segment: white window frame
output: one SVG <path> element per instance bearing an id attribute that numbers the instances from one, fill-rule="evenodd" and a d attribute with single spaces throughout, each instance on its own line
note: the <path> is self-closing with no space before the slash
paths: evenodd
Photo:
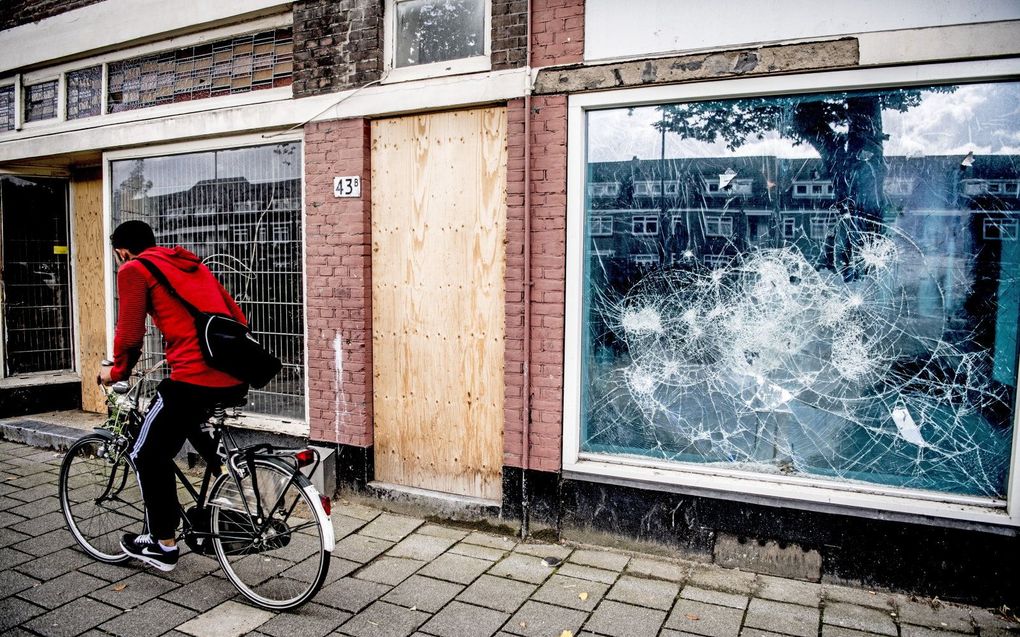
<path id="1" fill-rule="evenodd" d="M 597 237 L 612 236 L 614 231 L 613 224 L 613 217 L 609 215 L 592 215 L 589 221 L 589 232 L 590 236 Z"/>
<path id="2" fill-rule="evenodd" d="M 63 72 L 52 72 L 49 68 L 37 73 L 24 75 L 21 80 L 20 93 L 17 105 L 21 112 L 18 115 L 18 119 L 21 123 L 23 131 L 43 127 L 51 126 L 65 121 L 65 81 Z M 33 121 L 27 121 L 25 110 L 26 104 L 25 93 L 29 87 L 56 81 L 56 92 L 57 108 L 55 117 Z"/>
<path id="3" fill-rule="evenodd" d="M 1020 80 L 1020 58 L 924 65 L 857 69 L 782 76 L 770 76 L 575 94 L 568 97 L 567 253 L 562 466 L 564 477 L 612 482 L 645 488 L 844 514 L 971 528 L 1020 527 L 1020 404 L 1015 408 L 1008 489 L 1005 500 L 891 488 L 876 484 L 829 482 L 808 477 L 766 474 L 727 467 L 659 461 L 650 458 L 580 453 L 581 359 L 583 290 L 583 214 L 587 148 L 586 111 L 688 101 L 862 89 L 886 86 L 920 86 L 973 81 Z"/>
<path id="4" fill-rule="evenodd" d="M 795 180 L 792 182 L 793 188 L 792 198 L 821 199 L 833 198 L 834 194 L 834 187 L 831 181 L 823 180 Z M 796 192 L 799 187 L 804 187 L 807 192 L 801 193 Z M 821 192 L 813 192 L 817 188 L 821 188 Z"/>
<path id="5" fill-rule="evenodd" d="M 834 229 L 838 221 L 831 213 L 813 213 L 809 220 L 809 230 L 811 238 L 819 239 L 823 239 L 828 236 L 829 232 Z"/>
<path id="6" fill-rule="evenodd" d="M 631 235 L 636 236 L 658 236 L 659 232 L 659 219 L 658 215 L 637 214 L 632 216 L 631 221 Z M 649 223 L 653 223 L 655 228 L 654 232 L 648 230 Z M 638 232 L 638 224 L 641 224 L 641 230 Z"/>
<path id="7" fill-rule="evenodd" d="M 753 180 L 748 178 L 733 179 L 729 182 L 730 188 L 725 190 L 719 186 L 719 178 L 713 179 L 704 179 L 704 194 L 708 196 L 718 197 L 747 196 L 753 194 Z"/>
<path id="8" fill-rule="evenodd" d="M 631 263 L 640 268 L 653 268 L 659 265 L 660 261 L 659 255 L 647 253 L 640 254 L 634 254 L 630 256 Z"/>
<path id="9" fill-rule="evenodd" d="M 732 215 L 704 215 L 703 220 L 706 237 L 729 237 L 733 236 L 734 222 Z"/>
<path id="10" fill-rule="evenodd" d="M 780 228 L 782 239 L 796 239 L 800 227 L 797 223 L 796 217 L 789 215 L 783 215 L 781 218 L 781 224 Z"/>
<path id="11" fill-rule="evenodd" d="M 381 81 L 382 84 L 424 79 L 452 75 L 491 71 L 491 0 L 482 0 L 484 13 L 483 24 L 484 39 L 483 54 L 475 56 L 440 62 L 403 67 L 397 67 L 395 63 L 397 28 L 396 22 L 397 18 L 396 5 L 407 0 L 385 0 L 384 13 L 384 75 Z"/>
<path id="12" fill-rule="evenodd" d="M 1002 219 L 985 217 L 982 223 L 982 238 L 987 241 L 1016 241 L 1020 235 L 1020 221 L 1016 218 L 1008 218 Z M 989 228 L 994 228 L 999 236 L 989 236 Z"/>
<path id="13" fill-rule="evenodd" d="M 109 237 L 112 233 L 112 199 L 109 195 L 111 187 L 111 163 L 120 160 L 170 156 L 199 152 L 269 145 L 276 143 L 300 142 L 303 148 L 305 143 L 302 131 L 276 135 L 270 140 L 259 134 L 209 138 L 197 141 L 174 143 L 104 153 L 102 158 L 103 198 L 103 237 Z M 305 365 L 304 378 L 305 413 L 303 421 L 261 414 L 244 414 L 241 422 L 244 427 L 306 437 L 309 435 L 310 412 L 310 392 L 308 368 L 309 353 L 308 324 L 307 243 L 303 241 L 301 254 L 302 266 L 302 290 L 304 323 L 302 333 Z M 114 303 L 115 294 L 114 259 L 113 251 L 109 241 L 104 241 L 104 275 L 106 311 L 106 345 L 108 357 L 112 359 L 113 341 L 115 328 Z M 302 201 L 306 201 L 306 167 L 302 163 Z M 307 226 L 306 212 L 303 206 L 299 216 L 303 227 Z"/>
<path id="14" fill-rule="evenodd" d="M 589 193 L 593 198 L 614 197 L 619 196 L 620 188 L 619 182 L 593 182 L 589 184 Z"/>

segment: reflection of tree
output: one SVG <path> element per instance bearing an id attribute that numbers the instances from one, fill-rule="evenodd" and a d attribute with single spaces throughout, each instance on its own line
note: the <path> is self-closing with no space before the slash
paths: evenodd
<path id="1" fill-rule="evenodd" d="M 416 12 L 402 21 L 400 39 L 410 43 L 406 64 L 421 64 L 456 59 L 479 53 L 481 33 L 476 29 L 480 4 L 477 0 L 441 0 L 421 3 L 409 11 Z"/>
<path id="2" fill-rule="evenodd" d="M 145 177 L 145 164 L 143 159 L 133 160 L 131 170 L 127 178 L 118 186 L 121 220 L 127 220 L 123 215 L 141 215 L 145 212 L 142 208 L 149 191 L 153 187 L 153 182 Z M 136 201 L 140 204 L 131 203 Z"/>

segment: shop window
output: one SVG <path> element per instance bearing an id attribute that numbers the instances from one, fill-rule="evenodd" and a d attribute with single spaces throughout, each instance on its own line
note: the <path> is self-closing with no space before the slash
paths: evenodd
<path id="1" fill-rule="evenodd" d="M 241 36 L 206 44 L 110 63 L 107 96 L 109 112 L 116 112 L 290 85 L 293 71 L 293 41 L 291 28 L 280 28 L 275 30 Z"/>
<path id="2" fill-rule="evenodd" d="M 140 219 L 152 225 L 160 245 L 180 245 L 200 256 L 237 300 L 261 342 L 282 359 L 284 369 L 263 389 L 250 391 L 247 411 L 292 419 L 305 418 L 305 393 L 301 185 L 301 145 L 295 141 L 270 145 L 112 161 L 110 166 L 113 225 L 131 219 Z M 151 327 L 145 348 L 147 355 L 161 356 L 163 343 Z M 273 204 L 284 199 L 293 205 L 285 208 Z M 236 206 L 236 202 L 257 202 L 257 206 Z"/>
<path id="3" fill-rule="evenodd" d="M 13 85 L 0 86 L 0 131 L 10 131 L 15 129 L 16 122 L 15 101 L 15 90 Z"/>
<path id="4" fill-rule="evenodd" d="M 589 230 L 591 236 L 609 236 L 613 234 L 613 218 L 610 216 L 596 216 L 591 216 L 591 220 Z"/>
<path id="5" fill-rule="evenodd" d="M 396 69 L 425 66 L 482 57 L 486 55 L 488 37 L 487 20 L 488 0 L 389 0 L 386 13 L 390 16 L 391 39 L 389 44 L 392 50 L 391 67 Z"/>
<path id="6" fill-rule="evenodd" d="M 996 504 L 1007 497 L 1016 412 L 1020 250 L 1020 206 L 1008 187 L 1020 178 L 1020 154 L 1001 140 L 1020 135 L 1020 82 L 993 82 L 962 85 L 877 89 L 640 106 L 600 107 L 583 111 L 587 179 L 600 181 L 626 161 L 636 174 L 670 173 L 679 167 L 707 177 L 723 166 L 791 187 L 751 196 L 747 204 L 768 213 L 755 224 L 757 238 L 774 218 L 785 241 L 729 243 L 726 255 L 713 254 L 706 234 L 731 234 L 722 215 L 702 218 L 696 215 L 670 217 L 684 243 L 657 234 L 657 216 L 634 215 L 631 232 L 644 240 L 616 243 L 617 257 L 643 266 L 656 254 L 705 255 L 653 268 L 610 268 L 590 261 L 581 263 L 579 336 L 578 405 L 576 467 L 604 458 L 630 467 L 628 475 L 662 481 L 664 467 L 682 473 L 699 464 L 730 476 L 781 482 L 793 476 L 843 491 L 864 488 L 910 497 L 922 490 L 926 501 L 977 497 Z M 697 210 L 705 204 L 701 190 L 676 203 L 678 208 Z M 994 185 L 994 197 L 961 197 L 970 187 Z M 986 150 L 962 171 L 965 143 Z M 832 211 L 810 212 L 808 199 L 833 199 Z M 906 192 L 926 194 L 916 205 L 886 197 Z M 808 229 L 812 238 L 827 238 L 839 223 L 834 240 L 798 241 Z M 719 180 L 706 179 L 707 193 L 718 192 Z M 928 134 L 906 136 L 923 124 Z"/>
<path id="7" fill-rule="evenodd" d="M 89 68 L 68 72 L 65 77 L 66 87 L 66 120 L 75 119 L 100 115 L 102 104 L 102 66 L 95 66 Z"/>
<path id="8" fill-rule="evenodd" d="M 53 80 L 24 87 L 24 122 L 31 122 L 57 118 L 59 81 Z"/>

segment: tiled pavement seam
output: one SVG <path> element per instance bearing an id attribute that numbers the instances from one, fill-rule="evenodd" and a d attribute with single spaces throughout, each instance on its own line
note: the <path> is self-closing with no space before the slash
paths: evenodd
<path id="1" fill-rule="evenodd" d="M 185 553 L 173 573 L 96 562 L 78 550 L 63 524 L 55 496 L 59 454 L 0 440 L 0 634 L 69 635 L 224 635 L 223 621 L 236 629 L 247 620 L 251 634 L 286 637 L 314 635 L 449 637 L 561 635 L 565 629 L 576 635 L 612 637 L 773 637 L 866 637 L 873 634 L 891 637 L 1005 637 L 1018 634 L 1016 627 L 986 610 L 946 604 L 938 608 L 898 595 L 792 580 L 588 547 L 522 543 L 510 538 L 431 523 L 342 501 L 335 506 L 333 520 L 337 541 L 327 582 L 312 602 L 296 613 L 265 613 L 244 604 L 211 558 Z"/>

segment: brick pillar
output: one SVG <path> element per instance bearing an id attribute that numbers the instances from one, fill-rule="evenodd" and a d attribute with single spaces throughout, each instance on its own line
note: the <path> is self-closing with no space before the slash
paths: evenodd
<path id="1" fill-rule="evenodd" d="M 538 67 L 579 63 L 583 61 L 584 47 L 584 0 L 534 0 L 532 7 L 532 45 L 531 66 Z"/>
<path id="2" fill-rule="evenodd" d="M 367 120 L 359 118 L 307 124 L 305 131 L 306 259 L 310 436 L 312 440 L 369 448 L 373 442 L 372 418 L 371 299 L 371 239 L 370 126 Z M 337 198 L 333 196 L 333 176 L 359 175 L 362 180 L 362 198 Z"/>
<path id="3" fill-rule="evenodd" d="M 562 417 L 566 220 L 566 124 L 567 100 L 565 96 L 546 96 L 532 99 L 530 171 L 531 245 L 531 376 L 530 469 L 557 472 L 560 468 L 562 437 Z M 509 466 L 522 466 L 521 438 L 523 423 L 523 288 L 524 284 L 523 229 L 524 108 L 522 99 L 508 103 L 508 183 L 506 351 L 506 397 L 504 462 Z"/>

